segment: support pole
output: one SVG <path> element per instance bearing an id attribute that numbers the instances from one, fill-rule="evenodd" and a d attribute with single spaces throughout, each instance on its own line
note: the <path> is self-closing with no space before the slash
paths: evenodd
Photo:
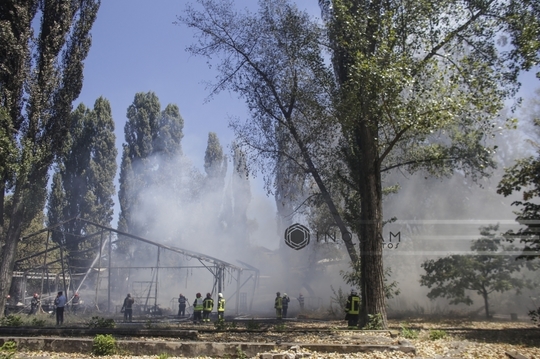
<path id="1" fill-rule="evenodd" d="M 240 289 L 241 287 L 240 282 L 242 270 L 240 269 L 238 269 L 237 278 L 236 298 L 236 315 L 239 315 L 239 307 L 240 293 Z"/>
<path id="2" fill-rule="evenodd" d="M 160 247 L 157 247 L 157 255 L 156 274 L 155 292 L 154 303 L 154 311 L 158 310 L 157 309 L 157 302 L 158 292 L 159 274 L 160 256 Z"/>
<path id="3" fill-rule="evenodd" d="M 43 298 L 44 284 L 44 277 L 46 273 L 47 275 L 47 282 L 49 281 L 49 277 L 48 272 L 46 269 L 47 258 L 48 250 L 49 239 L 50 235 L 50 231 L 47 231 L 47 237 L 45 247 L 44 259 L 42 271 L 41 290 L 40 294 L 40 298 Z M 41 309 L 41 300 L 39 303 L 39 309 Z"/>
<path id="4" fill-rule="evenodd" d="M 108 257 L 108 306 L 108 313 L 112 312 L 111 311 L 111 278 L 112 252 L 112 232 L 109 232 L 109 236 Z"/>

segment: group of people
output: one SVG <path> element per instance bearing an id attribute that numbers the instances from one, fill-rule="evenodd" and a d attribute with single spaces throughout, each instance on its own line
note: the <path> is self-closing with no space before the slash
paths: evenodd
<path id="1" fill-rule="evenodd" d="M 282 319 L 287 317 L 288 308 L 290 301 L 290 297 L 284 292 L 282 297 L 280 292 L 276 293 L 275 303 L 274 307 L 276 311 L 276 319 Z M 295 298 L 298 300 L 301 313 L 304 309 L 304 298 L 301 292 L 298 298 Z"/>
<path id="2" fill-rule="evenodd" d="M 193 303 L 193 323 L 206 322 L 210 322 L 210 315 L 213 310 L 214 306 L 214 301 L 210 293 L 206 293 L 206 298 L 203 299 L 201 293 L 197 293 L 195 299 Z M 225 301 L 222 293 L 218 293 L 217 308 L 218 317 L 218 321 L 224 321 Z M 181 293 L 178 300 L 179 304 L 179 309 L 178 316 L 185 316 L 185 312 L 187 300 Z"/>

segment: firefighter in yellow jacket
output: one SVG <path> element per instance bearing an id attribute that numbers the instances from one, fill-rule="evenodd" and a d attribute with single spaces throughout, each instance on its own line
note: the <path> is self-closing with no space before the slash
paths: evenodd
<path id="1" fill-rule="evenodd" d="M 360 308 L 360 298 L 357 293 L 354 289 L 352 289 L 347 301 L 345 310 L 346 314 L 346 320 L 348 320 L 348 328 L 356 328 L 358 323 Z"/>
<path id="2" fill-rule="evenodd" d="M 219 293 L 218 296 L 217 308 L 218 316 L 218 321 L 223 321 L 224 319 L 225 304 L 225 300 L 222 293 Z"/>
<path id="3" fill-rule="evenodd" d="M 282 304 L 282 300 L 281 293 L 277 291 L 276 295 L 274 308 L 276 309 L 276 317 L 279 321 L 280 320 L 282 319 L 282 308 L 283 308 Z"/>
<path id="4" fill-rule="evenodd" d="M 203 300 L 200 293 L 198 293 L 197 292 L 195 301 L 193 303 L 193 323 L 197 323 L 201 321 L 202 319 L 203 304 Z"/>
<path id="5" fill-rule="evenodd" d="M 210 322 L 210 318 L 209 318 L 214 306 L 214 301 L 211 297 L 211 293 L 207 293 L 206 297 L 203 301 L 203 308 L 202 321 L 205 322 Z"/>

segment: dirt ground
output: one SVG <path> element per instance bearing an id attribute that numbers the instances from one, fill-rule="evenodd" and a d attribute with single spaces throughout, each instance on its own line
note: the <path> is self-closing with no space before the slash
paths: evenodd
<path id="1" fill-rule="evenodd" d="M 286 321 L 282 324 L 270 323 L 259 323 L 249 331 L 235 330 L 249 326 L 249 321 L 238 323 L 234 330 L 214 332 L 212 323 L 198 328 L 202 329 L 197 340 L 220 342 L 267 342 L 293 343 L 301 347 L 293 351 L 274 353 L 274 358 L 358 358 L 435 358 L 439 359 L 454 358 L 513 358 L 507 354 L 519 354 L 524 357 L 514 356 L 518 358 L 540 359 L 540 329 L 528 321 L 483 321 L 460 319 L 409 319 L 409 320 L 389 320 L 390 331 L 382 332 L 355 330 L 346 330 L 344 321 Z M 416 347 L 416 354 L 391 351 L 345 354 L 314 352 L 302 348 L 302 343 L 410 345 Z M 16 358 L 94 358 L 91 355 L 35 352 L 30 353 L 17 353 Z M 128 358 L 158 358 L 158 356 L 142 356 L 138 357 L 115 355 L 111 359 Z M 177 326 L 181 328 L 193 325 L 186 323 Z M 155 340 L 157 338 L 136 338 L 141 339 Z M 163 340 L 176 340 L 171 337 Z M 202 356 L 197 358 L 207 358 Z"/>

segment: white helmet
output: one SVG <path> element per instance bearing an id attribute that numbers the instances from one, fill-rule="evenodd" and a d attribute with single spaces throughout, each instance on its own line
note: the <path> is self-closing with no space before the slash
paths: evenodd
<path id="1" fill-rule="evenodd" d="M 222 298 L 223 296 L 222 292 L 221 294 L 220 292 L 218 295 L 219 298 Z"/>

